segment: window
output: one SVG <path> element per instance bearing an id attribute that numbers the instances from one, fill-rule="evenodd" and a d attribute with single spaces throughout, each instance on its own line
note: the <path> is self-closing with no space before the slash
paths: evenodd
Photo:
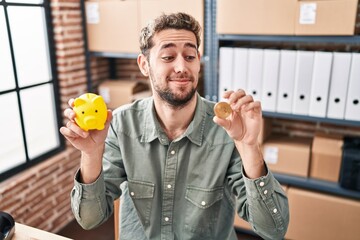
<path id="1" fill-rule="evenodd" d="M 64 143 L 58 131 L 61 121 L 61 116 L 59 108 L 58 89 L 56 78 L 54 49 L 49 2 L 41 0 L 0 0 L 0 130 L 0 179 L 4 179 L 45 159 L 63 149 Z"/>

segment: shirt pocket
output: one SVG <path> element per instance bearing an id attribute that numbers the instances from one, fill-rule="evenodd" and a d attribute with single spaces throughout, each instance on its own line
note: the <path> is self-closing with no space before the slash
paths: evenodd
<path id="1" fill-rule="evenodd" d="M 154 194 L 155 185 L 151 183 L 147 182 L 128 180 L 128 182 L 129 194 L 132 199 L 133 202 L 140 220 L 143 225 L 144 226 L 148 226 L 150 222 L 150 218 Z"/>
<path id="2" fill-rule="evenodd" d="M 214 231 L 215 231 L 219 216 L 219 212 L 223 195 L 223 187 L 218 187 L 216 188 L 206 189 L 192 186 L 188 186 L 186 192 L 185 198 L 186 198 L 185 228 L 185 232 L 190 231 L 191 233 L 189 236 L 197 237 L 194 239 L 211 239 L 215 235 Z"/>

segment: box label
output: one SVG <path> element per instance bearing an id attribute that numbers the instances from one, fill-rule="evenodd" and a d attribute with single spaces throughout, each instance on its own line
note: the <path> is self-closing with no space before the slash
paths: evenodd
<path id="1" fill-rule="evenodd" d="M 278 147 L 274 147 L 268 146 L 264 148 L 264 159 L 266 163 L 271 164 L 276 164 L 278 161 Z"/>
<path id="2" fill-rule="evenodd" d="M 299 24 L 315 24 L 316 22 L 316 16 L 317 4 L 315 3 L 302 3 L 300 7 Z"/>
<path id="3" fill-rule="evenodd" d="M 106 104 L 107 102 L 107 104 L 111 102 L 110 92 L 109 88 L 99 88 L 99 93 L 103 98 Z"/>
<path id="4" fill-rule="evenodd" d="M 88 24 L 99 24 L 100 20 L 99 5 L 98 3 L 94 3 L 88 2 L 86 5 L 86 20 Z"/>

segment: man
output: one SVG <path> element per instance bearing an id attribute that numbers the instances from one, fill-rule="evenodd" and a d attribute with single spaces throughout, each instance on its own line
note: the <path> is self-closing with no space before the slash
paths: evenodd
<path id="1" fill-rule="evenodd" d="M 258 142 L 262 117 L 260 104 L 242 90 L 224 92 L 224 98 L 228 100 L 233 112 L 226 120 L 214 116 L 214 103 L 201 98 L 196 91 L 200 69 L 200 55 L 198 49 L 200 42 L 200 26 L 195 19 L 184 13 L 162 15 L 142 30 L 140 40 L 141 53 L 137 60 L 141 72 L 150 79 L 153 96 L 119 108 L 113 112 L 109 111 L 105 130 L 84 132 L 74 122 L 75 113 L 70 109 L 66 109 L 64 113 L 71 120 L 60 131 L 82 154 L 80 168 L 75 177 L 75 185 L 71 194 L 72 208 L 77 221 L 86 229 L 95 227 L 105 221 L 113 213 L 113 201 L 121 195 L 120 184 L 127 181 L 129 194 L 135 207 L 142 234 L 149 239 L 237 239 L 233 226 L 235 211 L 241 217 L 250 222 L 254 230 L 265 239 L 281 239 L 285 234 L 289 220 L 287 198 L 279 184 L 265 165 Z M 130 239 L 138 239 L 138 230 L 131 230 L 131 224 L 122 227 L 121 232 L 132 231 L 128 235 Z M 122 213 L 120 218 L 130 218 Z"/>

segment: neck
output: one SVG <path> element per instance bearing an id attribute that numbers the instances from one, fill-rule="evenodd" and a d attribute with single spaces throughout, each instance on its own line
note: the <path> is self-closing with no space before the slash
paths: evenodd
<path id="1" fill-rule="evenodd" d="M 184 133 L 192 120 L 194 115 L 197 101 L 197 96 L 195 93 L 193 97 L 186 105 L 181 108 L 177 108 L 170 105 L 166 103 L 158 97 L 154 96 L 154 100 L 155 108 L 159 122 L 165 132 L 170 140 L 174 140 L 175 139 Z"/>

